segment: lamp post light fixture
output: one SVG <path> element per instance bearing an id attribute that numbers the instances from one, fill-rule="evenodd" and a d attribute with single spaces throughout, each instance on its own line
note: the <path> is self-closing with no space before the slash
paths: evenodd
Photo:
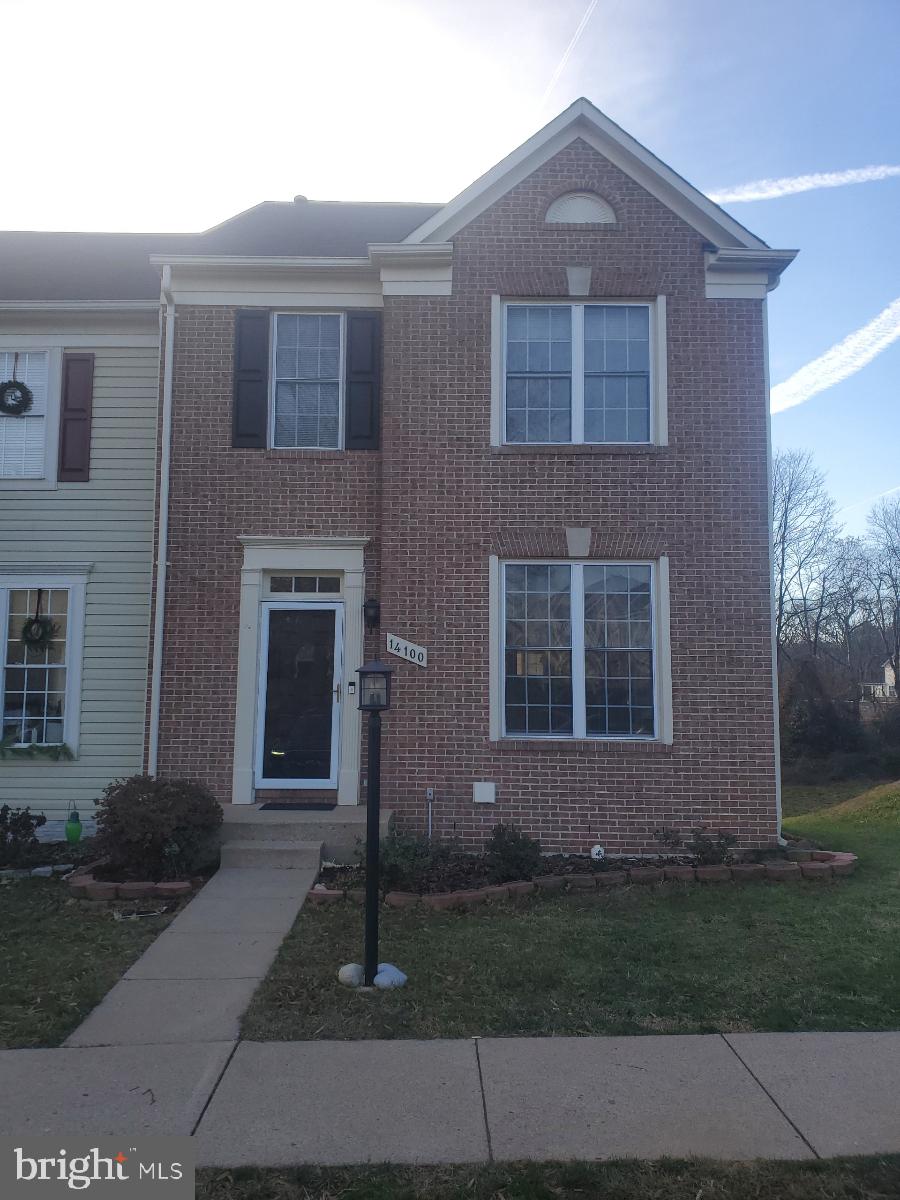
<path id="1" fill-rule="evenodd" d="M 379 600 L 373 597 L 368 597 L 363 604 L 363 612 L 366 628 L 371 634 L 380 622 L 380 604 Z"/>
<path id="2" fill-rule="evenodd" d="M 360 710 L 369 713 L 368 737 L 366 883 L 364 962 L 364 987 L 373 988 L 378 962 L 378 937 L 380 846 L 381 713 L 389 708 L 391 696 L 391 675 L 394 669 L 382 661 L 372 661 L 359 668 L 360 685 L 358 706 Z"/>

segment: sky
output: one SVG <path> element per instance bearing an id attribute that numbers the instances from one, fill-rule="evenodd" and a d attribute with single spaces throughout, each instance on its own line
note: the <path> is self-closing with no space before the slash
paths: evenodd
<path id="1" fill-rule="evenodd" d="M 171 231 L 202 230 L 264 199 L 446 201 L 582 94 L 701 190 L 714 197 L 769 245 L 802 251 L 768 301 L 775 447 L 809 449 L 824 472 L 849 533 L 862 532 L 871 498 L 899 487 L 900 346 L 900 0 L 752 0 L 417 0 L 217 0 L 155 0 L 152 5 L 94 0 L 0 0 L 3 52 L 22 58 L 3 97 L 3 127 L 16 133 L 0 198 L 0 228 Z"/>

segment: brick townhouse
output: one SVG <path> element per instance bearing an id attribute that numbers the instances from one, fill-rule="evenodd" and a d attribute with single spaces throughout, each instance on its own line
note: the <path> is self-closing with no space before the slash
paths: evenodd
<path id="1" fill-rule="evenodd" d="M 643 853 L 659 848 L 659 829 L 706 826 L 737 831 L 744 845 L 770 845 L 778 836 L 779 814 L 770 598 L 766 296 L 794 255 L 768 247 L 582 99 L 446 205 L 264 202 L 209 232 L 143 248 L 162 281 L 154 601 L 149 655 L 146 760 L 152 772 L 204 779 L 224 804 L 361 805 L 366 766 L 354 686 L 357 667 L 399 637 L 427 650 L 427 666 L 396 657 L 392 709 L 385 719 L 382 795 L 401 826 L 477 845 L 499 819 L 517 824 L 551 848 Z"/>

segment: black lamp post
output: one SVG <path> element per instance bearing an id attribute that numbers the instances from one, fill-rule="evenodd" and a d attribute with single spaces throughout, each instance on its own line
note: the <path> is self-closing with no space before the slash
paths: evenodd
<path id="1" fill-rule="evenodd" d="M 377 971 L 379 891 L 381 725 L 381 712 L 389 708 L 390 700 L 392 667 L 380 661 L 372 661 L 358 669 L 360 680 L 359 709 L 369 713 L 368 739 L 366 885 L 364 966 L 364 986 L 372 988 Z"/>

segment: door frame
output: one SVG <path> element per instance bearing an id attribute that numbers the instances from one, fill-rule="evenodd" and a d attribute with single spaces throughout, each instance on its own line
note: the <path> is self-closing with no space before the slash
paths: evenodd
<path id="1" fill-rule="evenodd" d="M 234 740 L 231 799 L 234 804 L 251 805 L 255 803 L 255 760 L 261 608 L 267 597 L 265 579 L 268 574 L 288 574 L 300 571 L 341 574 L 344 607 L 343 654 L 346 680 L 354 680 L 356 668 L 363 662 L 363 604 L 365 592 L 365 552 L 370 540 L 367 536 L 291 536 L 241 535 L 236 539 L 244 552 L 240 570 L 240 600 L 237 636 L 237 672 L 234 695 Z M 340 766 L 337 793 L 337 805 L 360 804 L 361 714 L 355 702 L 343 704 L 340 734 Z"/>
<path id="2" fill-rule="evenodd" d="M 343 689 L 343 601 L 266 601 L 261 604 L 258 677 L 256 742 L 254 756 L 254 787 L 260 790 L 317 790 L 337 788 L 340 769 L 340 749 L 341 704 Z M 333 611 L 335 615 L 332 684 L 331 767 L 328 777 L 312 779 L 268 778 L 264 776 L 264 751 L 270 619 L 272 611 Z"/>

